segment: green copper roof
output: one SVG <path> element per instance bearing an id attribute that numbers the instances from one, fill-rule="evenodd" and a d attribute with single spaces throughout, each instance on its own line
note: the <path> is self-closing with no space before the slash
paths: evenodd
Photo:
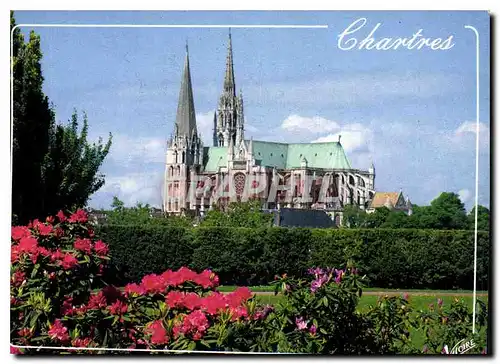
<path id="1" fill-rule="evenodd" d="M 270 142 L 260 141 L 253 141 L 252 147 L 254 157 L 259 164 L 263 166 L 274 167 L 278 169 L 285 169 L 287 164 L 288 144 Z M 247 141 L 247 145 L 249 145 L 249 141 Z"/>
<path id="2" fill-rule="evenodd" d="M 302 159 L 306 158 L 308 168 L 341 169 L 350 169 L 352 168 L 348 159 L 345 154 L 341 144 L 337 142 L 289 144 L 261 141 L 253 141 L 253 154 L 258 165 L 273 167 L 280 169 L 285 169 L 300 168 Z M 205 147 L 205 156 L 204 165 L 207 172 L 216 172 L 220 166 L 226 166 L 227 162 L 227 147 Z M 248 147 L 250 141 L 246 141 Z"/>
<path id="3" fill-rule="evenodd" d="M 311 168 L 342 169 L 351 169 L 351 166 L 340 143 L 336 142 L 328 142 L 324 143 L 291 144 L 288 147 L 287 169 L 300 167 L 301 161 L 304 156 L 307 161 L 307 166 Z"/>
<path id="4" fill-rule="evenodd" d="M 227 165 L 227 147 L 204 147 L 204 155 L 205 157 L 203 162 L 205 169 L 205 171 L 210 172 L 217 172 L 219 168 Z"/>

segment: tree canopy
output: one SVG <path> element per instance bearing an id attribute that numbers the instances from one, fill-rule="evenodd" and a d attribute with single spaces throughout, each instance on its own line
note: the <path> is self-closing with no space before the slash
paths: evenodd
<path id="1" fill-rule="evenodd" d="M 55 112 L 43 90 L 43 79 L 41 63 L 42 57 L 40 38 L 34 31 L 30 32 L 27 43 L 22 33 L 16 25 L 13 12 L 11 12 L 11 31 L 13 30 L 12 74 L 13 80 L 13 125 L 12 206 L 13 222 L 22 224 L 34 219 L 54 214 L 61 209 L 71 209 L 85 206 L 89 197 L 104 185 L 104 177 L 98 171 L 109 151 L 111 144 L 111 135 L 104 146 L 101 139 L 96 143 L 91 144 L 87 141 L 88 131 L 88 123 L 86 115 L 83 116 L 83 126 L 79 133 L 78 113 L 74 112 L 68 126 L 55 123 Z"/>

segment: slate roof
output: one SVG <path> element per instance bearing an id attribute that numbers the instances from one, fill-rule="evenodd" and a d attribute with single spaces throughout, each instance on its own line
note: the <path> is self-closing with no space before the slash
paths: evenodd
<path id="1" fill-rule="evenodd" d="M 274 225 L 282 227 L 296 227 L 319 228 L 329 228 L 335 226 L 334 222 L 325 211 L 318 210 L 294 209 L 284 208 L 274 212 Z"/>
<path id="2" fill-rule="evenodd" d="M 189 57 L 186 45 L 186 55 L 183 74 L 181 82 L 176 119 L 176 123 L 177 135 L 192 137 L 193 133 L 196 134 L 197 132 L 194 102 L 189 63 Z"/>

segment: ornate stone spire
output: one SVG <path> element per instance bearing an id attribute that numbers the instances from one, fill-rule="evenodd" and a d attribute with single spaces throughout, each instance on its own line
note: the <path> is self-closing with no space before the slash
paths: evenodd
<path id="1" fill-rule="evenodd" d="M 176 136 L 185 136 L 190 137 L 194 134 L 197 134 L 197 130 L 195 112 L 193 95 L 189 63 L 189 59 L 188 46 L 186 41 L 186 54 L 183 73 L 180 90 L 175 126 L 176 126 Z"/>
<path id="2" fill-rule="evenodd" d="M 224 81 L 224 91 L 229 93 L 234 96 L 236 95 L 235 88 L 236 90 L 235 83 L 234 70 L 233 61 L 232 42 L 230 28 L 229 30 L 228 51 L 226 61 L 226 69 Z"/>

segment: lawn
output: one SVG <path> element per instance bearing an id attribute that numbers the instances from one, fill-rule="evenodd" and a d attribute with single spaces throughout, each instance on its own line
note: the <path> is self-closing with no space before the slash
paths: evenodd
<path id="1" fill-rule="evenodd" d="M 418 311 L 426 309 L 430 304 L 434 304 L 436 306 L 438 297 L 442 299 L 444 308 L 448 307 L 453 301 L 454 297 L 459 299 L 463 298 L 468 306 L 472 307 L 473 298 L 471 292 L 467 291 L 457 292 L 456 296 L 449 293 L 455 293 L 455 291 L 439 291 L 421 290 L 412 294 L 412 290 L 408 290 L 409 297 L 409 301 L 414 310 Z M 358 307 L 359 311 L 362 312 L 368 310 L 369 306 L 375 305 L 379 295 L 363 295 L 360 299 Z M 276 304 L 282 299 L 282 295 L 262 294 L 257 293 L 257 297 L 258 301 L 264 304 Z M 413 329 L 411 332 L 411 338 L 417 347 L 423 347 L 425 338 L 423 332 Z M 479 296 L 476 298 L 488 304 L 488 296 Z M 379 289 L 372 289 L 377 292 L 384 291 L 390 292 L 389 290 Z M 445 296 L 439 294 L 442 293 L 448 294 Z M 482 330 L 483 335 L 485 335 L 485 330 Z M 464 292 L 468 295 L 463 295 Z"/>

